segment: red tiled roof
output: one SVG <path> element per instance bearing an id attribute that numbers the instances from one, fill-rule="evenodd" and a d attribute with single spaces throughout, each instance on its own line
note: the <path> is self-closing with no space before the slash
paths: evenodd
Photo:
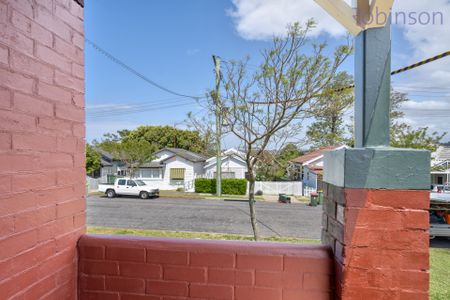
<path id="1" fill-rule="evenodd" d="M 342 146 L 327 146 L 314 151 L 308 153 L 304 155 L 291 160 L 291 162 L 297 163 L 301 163 L 302 164 L 313 159 L 323 155 L 325 153 L 323 152 L 334 150 Z"/>

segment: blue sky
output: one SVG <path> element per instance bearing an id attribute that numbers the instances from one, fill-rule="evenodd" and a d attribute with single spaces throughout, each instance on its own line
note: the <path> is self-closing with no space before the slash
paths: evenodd
<path id="1" fill-rule="evenodd" d="M 332 48 L 345 40 L 345 31 L 330 18 L 318 10 L 312 0 L 129 0 L 97 0 L 86 2 L 85 13 L 86 37 L 152 80 L 178 93 L 199 96 L 214 86 L 213 65 L 211 55 L 216 54 L 227 60 L 242 58 L 249 54 L 257 65 L 260 49 L 270 46 L 270 35 L 283 32 L 287 23 L 313 17 L 319 21 L 319 27 L 311 38 L 322 41 L 327 40 Z M 87 44 L 85 48 L 87 124 L 87 141 L 101 137 L 103 133 L 144 125 L 176 125 L 182 128 L 188 111 L 203 113 L 200 106 L 190 99 L 172 95 L 154 87 L 118 66 Z M 442 114 L 442 109 L 450 108 L 449 76 L 444 67 L 450 65 L 436 64 L 412 74 L 406 74 L 393 78 L 393 86 L 411 92 L 412 102 L 405 109 L 407 116 L 406 120 L 414 126 L 429 126 L 439 131 L 449 130 L 450 119 Z M 409 28 L 405 26 L 393 26 L 393 69 L 436 54 L 450 44 L 445 36 L 443 46 L 424 47 L 431 38 L 430 33 L 445 29 L 430 24 L 430 28 Z M 353 59 L 351 57 L 342 68 L 353 74 Z M 420 112 L 432 106 L 437 108 L 426 119 Z M 130 111 L 132 106 L 137 113 L 121 114 L 123 110 Z M 436 73 L 442 81 L 430 76 L 430 72 Z M 414 0 L 409 2 L 420 5 L 420 1 Z M 437 0 L 447 4 L 448 0 Z"/>

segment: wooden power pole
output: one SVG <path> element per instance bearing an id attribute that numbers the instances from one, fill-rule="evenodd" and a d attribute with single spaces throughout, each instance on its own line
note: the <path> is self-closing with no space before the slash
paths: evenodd
<path id="1" fill-rule="evenodd" d="M 222 177 L 221 166 L 222 162 L 221 158 L 222 152 L 221 146 L 222 128 L 222 106 L 220 96 L 221 69 L 221 62 L 220 57 L 213 55 L 213 59 L 215 67 L 216 86 L 213 94 L 213 98 L 215 106 L 216 124 L 216 133 L 215 131 L 216 139 L 216 195 L 221 197 L 221 181 Z"/>

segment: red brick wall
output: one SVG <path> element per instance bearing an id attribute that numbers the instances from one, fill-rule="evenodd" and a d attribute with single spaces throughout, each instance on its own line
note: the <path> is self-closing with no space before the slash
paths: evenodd
<path id="1" fill-rule="evenodd" d="M 333 265 L 330 249 L 324 246 L 310 246 L 268 243 L 204 241 L 173 239 L 155 239 L 131 237 L 118 237 L 85 235 L 80 239 L 79 246 L 80 253 L 79 268 L 79 294 L 81 300 L 94 299 L 123 300 L 225 299 L 262 300 L 318 300 L 331 298 Z"/>
<path id="2" fill-rule="evenodd" d="M 345 189 L 324 183 L 324 189 L 325 197 L 322 242 L 332 246 L 336 262 L 336 285 L 338 297 L 344 299 L 428 299 L 429 279 L 429 237 L 428 233 L 429 223 L 428 207 L 429 203 L 429 192 L 417 190 L 391 190 Z"/>
<path id="3" fill-rule="evenodd" d="M 74 299 L 76 287 L 76 241 L 84 230 L 85 220 L 84 147 L 84 103 L 83 10 L 78 3 L 70 0 L 0 0 L 0 241 L 0 299 Z"/>

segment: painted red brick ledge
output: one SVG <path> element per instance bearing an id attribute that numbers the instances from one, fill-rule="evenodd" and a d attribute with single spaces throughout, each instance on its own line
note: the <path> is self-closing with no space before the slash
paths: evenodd
<path id="1" fill-rule="evenodd" d="M 212 241 L 177 239 L 83 235 L 79 242 L 79 299 L 115 299 L 119 300 L 138 299 L 243 299 L 250 300 L 254 299 L 275 300 L 328 299 L 332 298 L 333 264 L 331 249 L 325 246 L 223 241 Z"/>

